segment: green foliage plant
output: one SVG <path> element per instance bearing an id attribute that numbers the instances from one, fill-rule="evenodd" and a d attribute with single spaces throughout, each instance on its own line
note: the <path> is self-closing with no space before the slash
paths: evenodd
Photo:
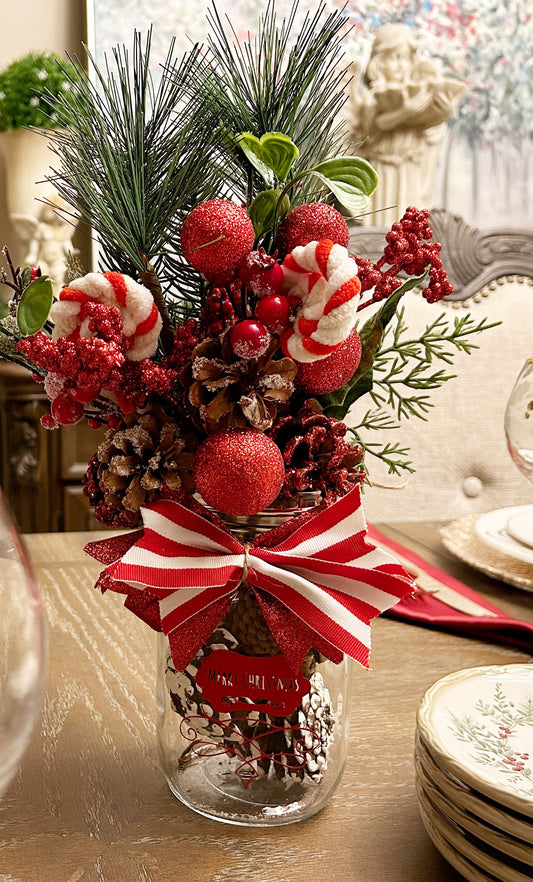
<path id="1" fill-rule="evenodd" d="M 14 61 L 0 73 L 0 131 L 18 130 L 26 128 L 57 129 L 59 124 L 55 107 L 57 99 L 65 98 L 71 87 L 71 78 L 74 73 L 74 67 L 68 59 L 62 59 L 52 51 L 40 52 L 32 52 Z"/>

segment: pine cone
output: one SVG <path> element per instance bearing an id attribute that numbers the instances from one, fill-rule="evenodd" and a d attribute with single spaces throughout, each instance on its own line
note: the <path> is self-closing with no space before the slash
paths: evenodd
<path id="1" fill-rule="evenodd" d="M 223 624 L 233 635 L 239 645 L 238 650 L 246 655 L 259 656 L 274 656 L 280 652 L 278 645 L 269 629 L 255 596 L 245 585 L 241 585 L 237 601 L 232 605 L 225 618 Z"/>
<path id="2" fill-rule="evenodd" d="M 279 345 L 278 337 L 273 337 L 267 352 L 259 358 L 243 359 L 236 356 L 231 347 L 228 330 L 218 339 L 209 339 L 202 342 L 193 350 L 191 362 L 182 375 L 182 382 L 187 390 L 190 405 L 193 409 L 193 419 L 198 426 L 209 433 L 225 427 L 251 427 L 263 431 L 271 427 L 277 415 L 278 405 L 288 401 L 293 391 L 293 380 L 297 371 L 295 363 L 287 357 L 277 359 L 273 357 Z"/>
<path id="3" fill-rule="evenodd" d="M 161 408 L 153 407 L 141 414 L 136 413 L 125 415 L 118 427 L 107 430 L 105 438 L 89 461 L 87 471 L 83 478 L 84 489 L 97 519 L 108 525 L 134 527 L 142 522 L 140 507 L 172 493 L 182 487 L 188 491 L 193 489 L 192 472 L 195 443 L 193 438 L 184 436 L 178 423 L 166 415 Z"/>
<path id="4" fill-rule="evenodd" d="M 363 453 L 362 445 L 352 445 L 344 439 L 347 429 L 345 424 L 322 413 L 319 403 L 313 400 L 307 402 L 295 416 L 281 416 L 268 434 L 281 450 L 287 472 L 281 494 L 290 497 L 301 491 L 320 491 L 326 499 L 332 500 L 345 494 L 364 478 L 364 470 L 356 467 L 362 463 Z"/>

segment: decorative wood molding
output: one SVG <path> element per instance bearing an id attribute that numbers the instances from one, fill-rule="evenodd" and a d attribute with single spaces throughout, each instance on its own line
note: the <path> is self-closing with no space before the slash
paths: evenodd
<path id="1" fill-rule="evenodd" d="M 500 228 L 480 229 L 466 223 L 460 216 L 443 209 L 432 209 L 431 214 L 431 224 L 437 241 L 442 243 L 442 258 L 455 290 L 447 300 L 460 301 L 468 298 L 496 279 L 509 275 L 524 275 L 533 278 L 533 230 L 514 228 Z M 350 247 L 351 251 L 376 261 L 382 253 L 387 229 L 383 227 L 363 227 L 351 226 Z"/>

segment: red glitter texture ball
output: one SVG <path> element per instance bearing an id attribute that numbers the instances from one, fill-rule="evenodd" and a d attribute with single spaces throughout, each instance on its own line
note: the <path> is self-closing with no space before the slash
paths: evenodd
<path id="1" fill-rule="evenodd" d="M 354 328 L 344 343 L 331 355 L 326 358 L 309 363 L 299 363 L 295 383 L 297 389 L 306 393 L 325 394 L 335 391 L 343 386 L 353 375 L 360 363 L 362 352 L 362 347 L 358 331 Z"/>
<path id="2" fill-rule="evenodd" d="M 284 479 L 285 473 L 283 460 L 280 450 L 273 441 L 257 430 L 228 428 L 210 435 L 197 450 L 194 472 L 196 487 L 206 504 L 221 512 L 237 516 L 252 515 L 264 509 L 279 495 Z"/>
<path id="3" fill-rule="evenodd" d="M 214 199 L 199 204 L 186 217 L 181 230 L 181 244 L 184 256 L 192 266 L 207 276 L 211 276 L 234 268 L 252 248 L 255 236 L 253 225 L 244 208 L 228 200 Z"/>
<path id="4" fill-rule="evenodd" d="M 348 246 L 350 235 L 348 225 L 341 213 L 327 203 L 318 202 L 296 206 L 286 215 L 279 227 L 276 243 L 281 256 L 285 256 L 298 246 L 303 246 L 312 241 L 328 239 L 345 247 Z"/>

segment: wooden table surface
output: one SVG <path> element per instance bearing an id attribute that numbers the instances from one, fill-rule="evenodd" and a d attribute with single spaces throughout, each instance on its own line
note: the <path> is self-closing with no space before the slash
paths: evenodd
<path id="1" fill-rule="evenodd" d="M 0 882 L 301 882 L 458 882 L 462 878 L 437 852 L 425 832 L 418 814 L 414 783 L 413 746 L 416 710 L 427 687 L 454 670 L 482 665 L 532 662 L 531 656 L 519 651 L 385 619 L 375 621 L 370 673 L 358 667 L 354 673 L 349 760 L 340 787 L 328 805 L 311 820 L 273 829 L 235 827 L 202 818 L 180 804 L 171 794 L 157 765 L 155 741 L 155 633 L 122 607 L 122 598 L 109 592 L 103 597 L 91 588 L 100 566 L 83 555 L 83 543 L 95 534 L 32 534 L 26 540 L 39 572 L 49 628 L 49 661 L 47 687 L 41 717 L 20 770 L 0 805 Z M 439 544 L 437 525 L 412 522 L 381 529 L 455 575 L 513 615 L 533 621 L 533 596 L 487 578 L 453 560 Z"/>

